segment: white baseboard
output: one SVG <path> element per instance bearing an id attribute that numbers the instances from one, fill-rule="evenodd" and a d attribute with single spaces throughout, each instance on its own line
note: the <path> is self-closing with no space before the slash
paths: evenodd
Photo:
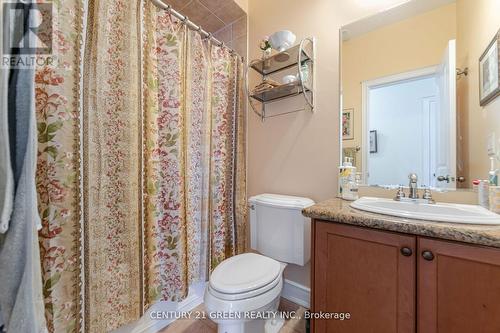
<path id="1" fill-rule="evenodd" d="M 282 297 L 288 300 L 304 307 L 308 309 L 310 306 L 310 289 L 298 283 L 291 281 L 287 279 L 284 279 L 284 283 L 282 293 Z"/>
<path id="2" fill-rule="evenodd" d="M 151 314 L 157 312 L 187 312 L 192 310 L 202 303 L 203 303 L 203 300 L 206 282 L 198 282 L 189 287 L 189 293 L 186 299 L 178 303 L 174 302 L 159 302 L 150 307 L 142 317 L 137 321 L 113 331 L 112 333 L 156 333 L 158 332 L 173 322 L 176 318 L 168 319 L 153 319 Z"/>

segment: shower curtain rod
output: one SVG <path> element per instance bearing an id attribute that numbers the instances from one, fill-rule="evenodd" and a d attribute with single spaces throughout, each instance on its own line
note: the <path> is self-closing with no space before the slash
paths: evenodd
<path id="1" fill-rule="evenodd" d="M 150 0 L 158 7 L 166 10 L 185 24 L 192 29 L 197 31 L 203 36 L 210 40 L 217 45 L 229 49 L 231 53 L 235 54 L 241 57 L 242 60 L 244 60 L 244 57 L 240 55 L 233 49 L 227 46 L 224 42 L 220 41 L 216 38 L 210 33 L 206 31 L 200 26 L 191 21 L 190 21 L 188 17 L 181 14 L 175 10 L 169 5 L 165 3 L 161 0 Z"/>

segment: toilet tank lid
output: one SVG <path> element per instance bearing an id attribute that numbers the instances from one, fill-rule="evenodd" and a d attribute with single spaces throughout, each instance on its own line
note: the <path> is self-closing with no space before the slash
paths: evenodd
<path id="1" fill-rule="evenodd" d="M 283 195 L 275 194 L 266 194 L 268 193 L 254 196 L 249 199 L 249 204 L 261 204 L 269 206 L 287 208 L 291 208 L 302 209 L 311 206 L 316 202 L 308 198 L 292 196 Z"/>

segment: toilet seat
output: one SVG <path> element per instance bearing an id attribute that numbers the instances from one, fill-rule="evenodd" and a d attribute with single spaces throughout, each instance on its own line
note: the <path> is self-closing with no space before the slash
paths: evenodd
<path id="1" fill-rule="evenodd" d="M 281 280 L 281 276 L 278 276 L 275 280 L 268 284 L 259 288 L 247 292 L 241 293 L 222 293 L 216 290 L 209 284 L 209 290 L 212 295 L 224 300 L 230 301 L 239 300 L 255 297 L 265 293 L 274 288 L 278 285 Z"/>
<path id="2" fill-rule="evenodd" d="M 258 309 L 274 309 L 273 302 L 279 300 L 283 286 L 283 278 L 278 278 L 275 286 L 262 293 L 262 294 L 251 297 L 233 300 L 223 298 L 232 297 L 239 297 L 236 295 L 220 294 L 212 289 L 208 283 L 204 296 L 204 303 L 208 313 L 242 313 L 254 311 L 261 311 Z M 215 294 L 216 292 L 219 296 Z"/>
<path id="3" fill-rule="evenodd" d="M 209 285 L 210 293 L 223 300 L 239 300 L 258 296 L 276 287 L 282 278 L 282 265 L 276 260 L 254 253 L 245 253 L 227 259 L 215 268 L 210 278 Z"/>

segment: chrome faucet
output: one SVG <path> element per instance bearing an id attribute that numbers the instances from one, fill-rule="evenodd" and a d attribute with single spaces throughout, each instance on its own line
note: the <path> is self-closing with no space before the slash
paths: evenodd
<path id="1" fill-rule="evenodd" d="M 423 194 L 422 199 L 419 199 L 417 181 L 418 183 L 418 176 L 414 173 L 409 174 L 409 192 L 407 198 L 405 194 L 403 185 L 400 185 L 394 199 L 396 201 L 409 201 L 420 202 L 430 204 L 434 204 L 435 202 L 432 197 L 432 193 L 430 188 L 423 186 Z"/>
<path id="2" fill-rule="evenodd" d="M 417 185 L 418 178 L 417 174 L 413 173 L 412 172 L 409 176 L 409 193 L 408 198 L 413 199 L 417 199 L 419 198 L 418 194 Z"/>

